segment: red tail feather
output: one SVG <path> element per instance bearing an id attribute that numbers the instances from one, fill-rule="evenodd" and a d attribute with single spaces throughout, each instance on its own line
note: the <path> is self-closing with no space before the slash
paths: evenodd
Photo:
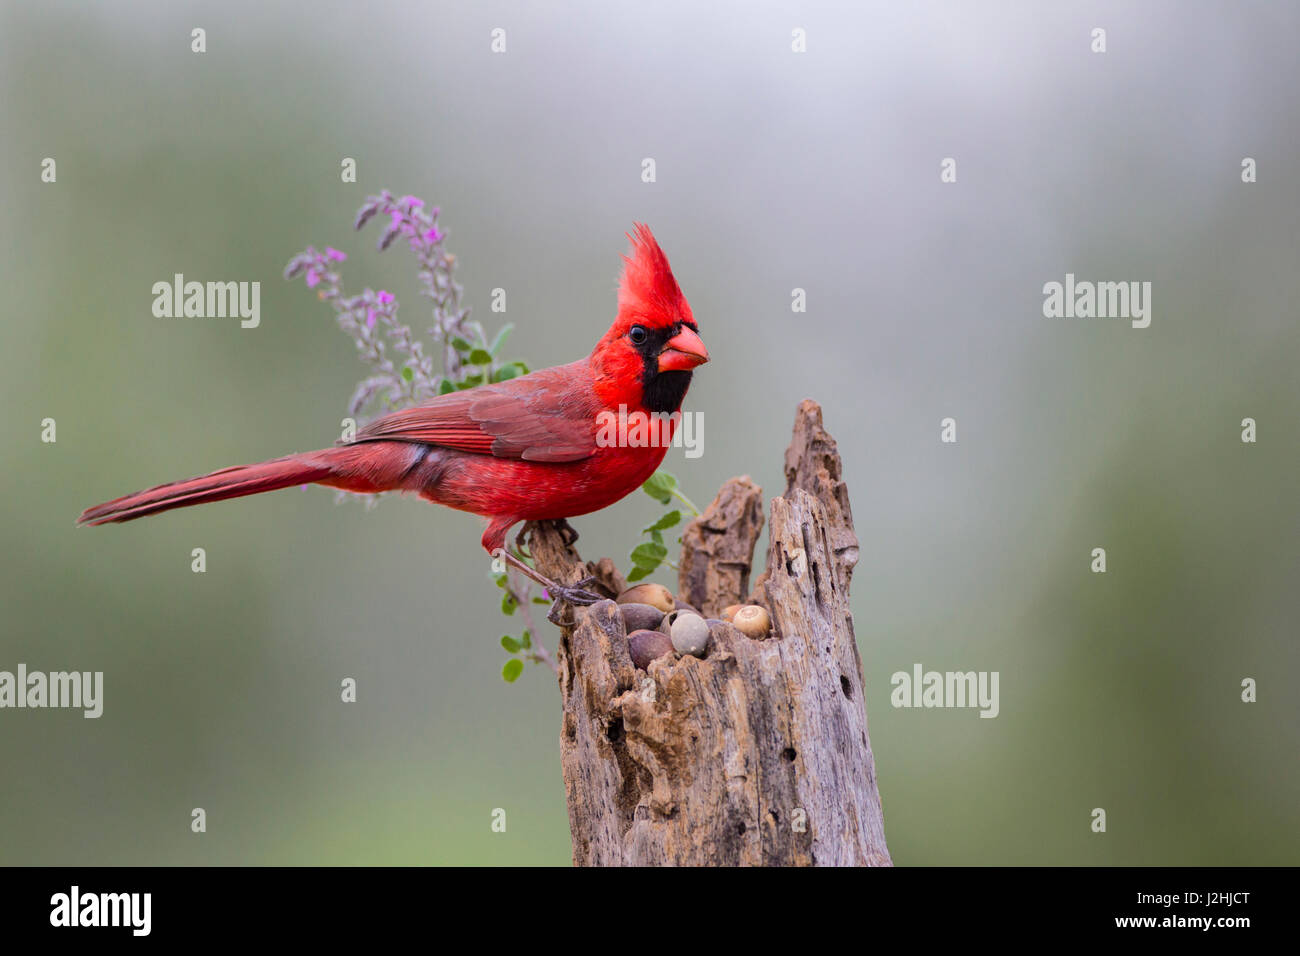
<path id="1" fill-rule="evenodd" d="M 327 452 L 303 456 L 290 456 L 257 464 L 230 467 L 197 478 L 165 484 L 112 500 L 85 510 L 78 519 L 78 525 L 97 525 L 105 523 L 122 522 L 172 509 L 276 490 L 299 484 L 315 482 L 330 476 L 333 470 L 325 460 Z"/>

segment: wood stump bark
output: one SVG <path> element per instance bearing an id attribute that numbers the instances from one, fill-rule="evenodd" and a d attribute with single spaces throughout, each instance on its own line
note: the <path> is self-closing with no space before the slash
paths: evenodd
<path id="1" fill-rule="evenodd" d="M 766 568 L 747 597 L 754 547 L 763 526 L 761 489 L 746 477 L 728 480 L 710 506 L 684 530 L 678 597 L 711 618 L 727 605 L 746 601 L 767 607 L 773 626 L 767 639 L 753 640 L 726 623 L 712 627 L 706 658 L 665 656 L 639 671 L 630 660 L 622 617 L 612 599 L 575 612 L 557 647 L 563 708 L 560 743 L 575 865 L 890 865 L 868 728 L 862 671 L 849 604 L 849 583 L 859 550 L 836 443 L 822 426 L 821 407 L 808 399 L 799 406 L 785 464 L 786 494 L 771 500 Z M 585 565 L 557 526 L 543 522 L 529 527 L 531 551 L 541 572 L 566 584 L 592 574 L 612 597 L 626 585 L 611 560 Z"/>

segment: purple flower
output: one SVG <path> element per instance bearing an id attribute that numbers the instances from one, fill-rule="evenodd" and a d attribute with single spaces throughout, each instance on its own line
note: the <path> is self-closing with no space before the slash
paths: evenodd
<path id="1" fill-rule="evenodd" d="M 320 275 L 315 268 L 308 268 L 306 275 L 306 284 L 309 288 L 313 288 L 320 283 Z"/>
<path id="2" fill-rule="evenodd" d="M 413 195 L 407 195 L 398 201 L 398 205 L 403 207 L 410 211 L 421 207 L 425 204 L 423 200 Z"/>
<path id="3" fill-rule="evenodd" d="M 381 289 L 377 295 L 377 299 L 380 305 L 386 305 L 395 301 L 395 297 L 390 293 Z"/>
<path id="4" fill-rule="evenodd" d="M 445 236 L 440 232 L 436 226 L 432 226 L 424 235 L 425 240 L 431 244 L 435 244 L 441 241 Z"/>
<path id="5" fill-rule="evenodd" d="M 331 260 L 338 262 L 342 262 L 346 260 L 347 256 L 342 252 L 331 247 L 327 247 L 326 252 L 326 256 Z"/>
<path id="6" fill-rule="evenodd" d="M 395 228 L 405 221 L 405 214 L 399 209 L 393 209 L 390 213 L 390 228 Z"/>
<path id="7" fill-rule="evenodd" d="M 366 324 L 369 329 L 373 329 L 376 323 L 376 313 L 374 309 L 368 309 L 367 312 Z"/>

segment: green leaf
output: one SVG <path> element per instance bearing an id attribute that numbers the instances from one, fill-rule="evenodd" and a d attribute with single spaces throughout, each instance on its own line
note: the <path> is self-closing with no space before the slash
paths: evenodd
<path id="1" fill-rule="evenodd" d="M 483 383 L 484 376 L 480 374 L 468 376 L 461 380 L 456 387 L 461 390 L 475 387 Z"/>
<path id="2" fill-rule="evenodd" d="M 542 605 L 549 605 L 553 602 L 544 597 L 537 596 L 532 598 L 532 603 Z"/>
<path id="3" fill-rule="evenodd" d="M 493 340 L 489 348 L 490 353 L 494 358 L 498 355 L 508 336 L 514 327 L 512 323 L 508 323 L 502 327 Z"/>
<path id="4" fill-rule="evenodd" d="M 529 630 L 525 629 L 522 633 L 520 642 L 523 648 L 527 649 L 531 648 L 531 635 Z"/>
<path id="5" fill-rule="evenodd" d="M 642 486 L 644 491 L 664 505 L 669 504 L 678 485 L 677 480 L 673 475 L 665 471 L 656 471 Z"/>
<path id="6" fill-rule="evenodd" d="M 651 541 L 640 544 L 632 550 L 630 557 L 634 565 L 638 568 L 645 568 L 648 572 L 655 570 L 667 555 L 667 549 L 663 544 Z"/>
<path id="7" fill-rule="evenodd" d="M 654 530 L 650 532 L 653 543 L 664 545 L 663 533 L 658 530 Z"/>
<path id="8" fill-rule="evenodd" d="M 513 362 L 501 366 L 492 373 L 491 380 L 494 382 L 504 381 L 518 377 L 526 373 L 526 369 L 521 363 Z"/>
<path id="9" fill-rule="evenodd" d="M 456 389 L 455 384 L 450 379 L 444 378 L 439 385 L 439 394 L 442 395 L 448 394 Z"/>
<path id="10" fill-rule="evenodd" d="M 468 341 L 460 337 L 454 337 L 450 340 L 452 345 L 458 352 L 467 353 L 473 350 L 473 345 Z"/>
<path id="11" fill-rule="evenodd" d="M 469 362 L 476 365 L 487 365 L 491 363 L 493 357 L 487 350 L 480 348 L 474 348 L 469 355 Z"/>
<path id="12" fill-rule="evenodd" d="M 630 583 L 638 581 L 652 573 L 653 569 L 644 569 L 640 567 L 636 567 L 626 576 L 626 580 Z"/>
<path id="13" fill-rule="evenodd" d="M 401 374 L 403 378 L 408 382 L 412 381 L 414 375 L 414 371 L 411 366 L 403 366 Z"/>
<path id="14" fill-rule="evenodd" d="M 508 616 L 513 615 L 518 605 L 516 599 L 508 590 L 502 597 L 501 608 L 502 613 Z"/>
<path id="15" fill-rule="evenodd" d="M 642 529 L 642 533 L 651 533 L 667 529 L 677 525 L 680 521 L 682 516 L 680 510 L 674 510 L 667 513 L 654 523 Z"/>
<path id="16" fill-rule="evenodd" d="M 502 676 L 505 681 L 512 684 L 521 674 L 524 666 L 523 661 L 518 658 L 511 658 L 504 666 L 502 670 Z"/>
<path id="17" fill-rule="evenodd" d="M 500 642 L 503 648 L 508 652 L 512 654 L 517 654 L 524 648 L 520 641 L 509 635 L 505 635 L 501 637 Z"/>

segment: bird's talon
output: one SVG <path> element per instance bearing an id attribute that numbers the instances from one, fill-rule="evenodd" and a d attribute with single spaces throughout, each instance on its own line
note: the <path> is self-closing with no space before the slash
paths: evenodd
<path id="1" fill-rule="evenodd" d="M 573 607 L 586 607 L 605 599 L 602 595 L 584 589 L 584 586 L 594 582 L 594 578 L 588 577 L 574 585 L 564 586 L 548 587 L 547 592 L 554 600 L 546 619 L 557 626 L 568 626 L 574 622 L 571 616 L 567 621 L 561 617 L 561 610 L 566 605 Z"/>
<path id="2" fill-rule="evenodd" d="M 592 605 L 604 599 L 601 595 L 584 589 L 582 586 L 590 581 L 583 581 L 576 585 L 550 590 L 551 595 L 557 600 L 571 605 L 584 607 Z"/>

